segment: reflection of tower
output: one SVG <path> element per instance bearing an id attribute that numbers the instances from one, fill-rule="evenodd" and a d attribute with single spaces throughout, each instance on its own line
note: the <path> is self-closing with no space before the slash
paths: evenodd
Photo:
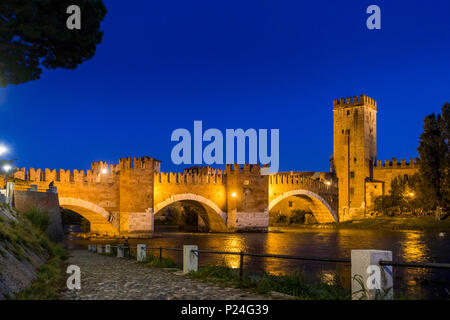
<path id="1" fill-rule="evenodd" d="M 376 158 L 376 119 L 377 105 L 376 101 L 364 95 L 358 97 L 337 99 L 333 101 L 334 127 L 334 146 L 333 161 L 338 179 L 339 193 L 339 217 L 340 221 L 363 217 L 365 212 L 365 180 L 371 177 L 370 163 Z"/>

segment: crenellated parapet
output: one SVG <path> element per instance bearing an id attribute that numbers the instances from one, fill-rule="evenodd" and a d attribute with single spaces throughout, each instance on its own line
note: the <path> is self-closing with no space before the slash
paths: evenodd
<path id="1" fill-rule="evenodd" d="M 126 169 L 124 170 L 131 169 L 145 169 L 157 171 L 159 172 L 160 170 L 160 160 L 157 160 L 153 158 L 146 156 L 142 157 L 128 157 L 119 159 L 118 169 Z"/>
<path id="2" fill-rule="evenodd" d="M 155 183 L 164 184 L 187 184 L 185 185 L 193 184 L 197 185 L 220 184 L 226 184 L 226 173 L 222 170 L 215 170 L 210 174 L 185 173 L 161 172 L 154 172 L 155 179 Z"/>
<path id="3" fill-rule="evenodd" d="M 365 95 L 361 95 L 359 96 L 350 97 L 335 99 L 333 101 L 333 109 L 344 108 L 349 107 L 364 106 L 362 105 L 368 106 L 375 110 L 377 109 L 377 101 Z"/>
<path id="4" fill-rule="evenodd" d="M 244 165 L 238 164 L 226 164 L 226 167 L 225 172 L 229 174 L 248 173 L 256 175 L 260 175 L 261 173 L 261 166 L 258 164 L 242 164 Z"/>
<path id="5" fill-rule="evenodd" d="M 313 179 L 300 174 L 277 174 L 269 176 L 269 185 L 273 187 L 279 185 L 290 185 L 294 187 L 301 187 L 305 189 L 312 189 L 316 190 L 337 192 L 337 188 L 335 186 L 327 184 L 317 179 Z"/>
<path id="6" fill-rule="evenodd" d="M 399 169 L 418 169 L 419 167 L 419 158 L 409 159 L 408 163 L 406 159 L 402 159 L 399 161 L 395 158 L 391 159 L 393 160 L 374 160 L 373 163 L 373 168 L 374 170 Z"/>
<path id="7" fill-rule="evenodd" d="M 100 170 L 95 169 L 86 171 L 80 170 L 48 169 L 22 168 L 15 171 L 14 178 L 30 182 L 40 183 L 40 182 L 48 184 L 52 182 L 57 183 L 87 183 L 112 182 L 109 180 L 115 180 L 115 169 L 112 165 L 111 168 L 103 172 Z"/>

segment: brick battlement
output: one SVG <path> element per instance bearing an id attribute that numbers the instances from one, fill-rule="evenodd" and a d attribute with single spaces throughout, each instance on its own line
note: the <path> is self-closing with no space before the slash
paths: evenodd
<path id="1" fill-rule="evenodd" d="M 52 182 L 59 183 L 77 183 L 100 182 L 100 177 L 102 177 L 102 182 L 105 182 L 117 179 L 115 174 L 118 170 L 118 165 L 111 165 L 109 166 L 96 167 L 92 170 L 86 170 L 88 171 L 81 170 L 47 169 L 21 168 L 14 173 L 14 178 L 31 182 L 44 182 L 48 183 Z M 100 169 L 108 169 L 105 173 L 101 172 Z"/>
<path id="2" fill-rule="evenodd" d="M 110 183 L 116 181 L 118 177 L 117 173 L 121 170 L 150 169 L 159 172 L 160 168 L 160 161 L 149 157 L 145 157 L 133 158 L 129 157 L 120 159 L 118 164 L 108 164 L 103 161 L 91 162 L 91 170 L 76 170 L 52 169 L 44 168 L 46 169 L 23 168 L 16 170 L 14 174 L 14 178 L 32 182 L 45 182 L 49 183 L 53 181 L 56 183 L 63 182 L 81 183 L 96 182 L 106 182 Z"/>
<path id="3" fill-rule="evenodd" d="M 155 173 L 155 182 L 161 184 L 225 184 L 226 180 L 226 173 L 222 170 L 214 170 L 214 173 L 210 174 L 183 173 L 163 172 Z"/>
<path id="4" fill-rule="evenodd" d="M 409 159 L 409 162 L 406 162 L 406 159 L 401 159 L 400 162 L 395 158 L 393 158 L 391 162 L 391 160 L 377 160 L 373 161 L 373 166 L 374 170 L 380 169 L 417 169 L 418 167 L 419 159 L 417 158 L 413 159 Z"/>
<path id="5" fill-rule="evenodd" d="M 335 189 L 335 187 L 326 184 L 319 180 L 306 177 L 302 175 L 294 174 L 278 174 L 269 176 L 269 185 L 280 185 L 284 184 L 289 185 L 297 185 L 306 187 L 307 190 L 311 188 L 321 190 L 328 190 Z"/>
<path id="6" fill-rule="evenodd" d="M 343 108 L 348 107 L 362 106 L 365 105 L 370 107 L 376 110 L 377 108 L 377 101 L 365 95 L 361 95 L 359 96 L 350 97 L 335 99 L 333 101 L 333 109 Z"/>
<path id="7" fill-rule="evenodd" d="M 241 172 L 252 173 L 258 176 L 261 172 L 261 166 L 258 164 L 242 164 L 244 165 L 238 164 L 226 164 L 226 172 L 229 173 L 243 173 Z M 262 167 L 267 167 L 267 165 L 263 165 Z"/>

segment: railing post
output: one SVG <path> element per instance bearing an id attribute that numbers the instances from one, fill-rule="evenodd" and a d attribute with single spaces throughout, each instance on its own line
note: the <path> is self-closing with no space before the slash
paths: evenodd
<path id="1" fill-rule="evenodd" d="M 105 247 L 105 253 L 109 253 L 107 254 L 111 253 L 111 245 L 110 244 L 106 244 Z"/>
<path id="2" fill-rule="evenodd" d="M 123 244 L 118 244 L 117 249 L 117 257 L 120 258 L 124 258 L 124 248 Z"/>
<path id="3" fill-rule="evenodd" d="M 161 264 L 162 260 L 162 248 L 160 245 L 159 252 L 159 261 Z"/>
<path id="4" fill-rule="evenodd" d="M 392 261 L 392 251 L 376 250 L 351 250 L 351 265 L 352 299 L 355 300 L 388 300 L 393 299 L 393 270 L 392 266 L 383 266 L 379 265 L 379 260 Z"/>
<path id="5" fill-rule="evenodd" d="M 244 259 L 244 255 L 242 250 L 240 253 L 240 263 L 239 278 L 241 282 L 243 278 Z"/>
<path id="6" fill-rule="evenodd" d="M 103 245 L 99 244 L 97 247 L 97 253 L 103 253 Z"/>
<path id="7" fill-rule="evenodd" d="M 146 260 L 146 245 L 144 244 L 138 244 L 137 247 L 137 252 L 136 257 L 137 255 L 137 261 L 142 262 Z"/>
<path id="8" fill-rule="evenodd" d="M 96 245 L 94 244 L 92 244 L 91 248 L 93 252 L 96 252 Z"/>
<path id="9" fill-rule="evenodd" d="M 92 251 L 92 247 L 91 244 L 88 244 L 88 251 Z"/>
<path id="10" fill-rule="evenodd" d="M 192 271 L 197 271 L 198 269 L 198 252 L 192 250 L 198 250 L 198 246 L 196 245 L 184 245 L 183 248 L 183 272 L 184 274 L 188 273 Z"/>

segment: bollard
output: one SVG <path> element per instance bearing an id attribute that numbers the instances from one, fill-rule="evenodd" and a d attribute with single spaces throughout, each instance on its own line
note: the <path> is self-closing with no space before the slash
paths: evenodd
<path id="1" fill-rule="evenodd" d="M 106 246 L 105 244 L 105 253 L 109 253 L 107 254 L 111 253 L 111 245 L 107 244 Z"/>
<path id="2" fill-rule="evenodd" d="M 379 260 L 392 261 L 392 251 L 376 250 L 351 250 L 351 264 L 352 298 L 354 300 L 389 300 L 393 299 L 393 270 L 392 266 L 379 266 Z"/>
<path id="3" fill-rule="evenodd" d="M 94 243 L 91 247 L 92 251 L 95 252 L 96 252 L 96 246 Z"/>
<path id="4" fill-rule="evenodd" d="M 137 261 L 142 262 L 146 260 L 146 245 L 144 244 L 138 244 L 137 247 Z"/>
<path id="5" fill-rule="evenodd" d="M 122 244 L 119 244 L 117 247 L 117 257 L 120 258 L 124 258 L 124 248 Z"/>
<path id="6" fill-rule="evenodd" d="M 103 247 L 100 243 L 97 247 L 97 253 L 103 253 Z"/>
<path id="7" fill-rule="evenodd" d="M 91 245 L 92 244 L 88 244 L 88 251 L 91 251 L 92 250 Z"/>
<path id="8" fill-rule="evenodd" d="M 198 253 L 196 252 L 191 251 L 194 250 L 198 250 L 198 246 L 196 245 L 184 245 L 183 248 L 183 272 L 184 274 L 188 273 L 192 271 L 197 271 L 198 269 Z"/>

